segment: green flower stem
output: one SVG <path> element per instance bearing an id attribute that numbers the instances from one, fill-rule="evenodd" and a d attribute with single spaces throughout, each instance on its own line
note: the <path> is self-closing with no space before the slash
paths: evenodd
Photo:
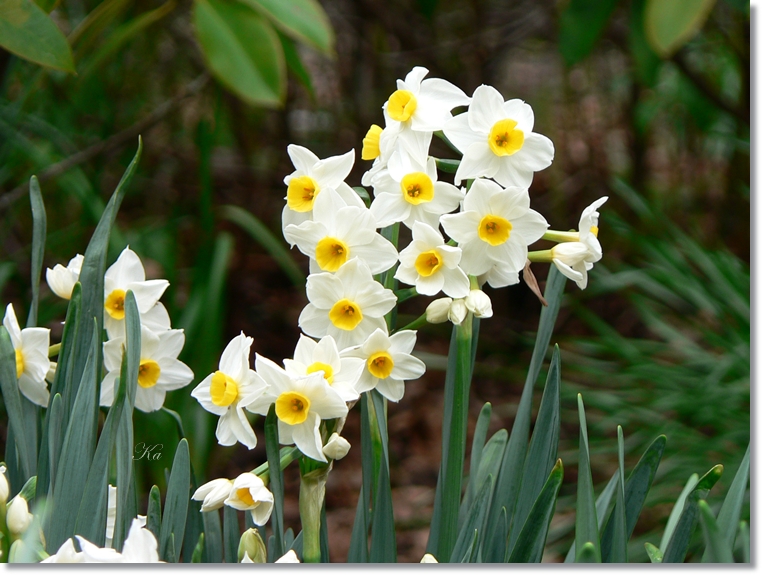
<path id="1" fill-rule="evenodd" d="M 401 328 L 393 331 L 396 333 L 403 330 L 412 330 L 417 329 L 427 324 L 426 313 L 424 313 L 412 322 Z"/>
<path id="2" fill-rule="evenodd" d="M 454 144 L 445 136 L 443 131 L 439 130 L 434 132 L 434 135 L 442 140 L 454 151 L 461 156 L 462 154 Z M 449 160 L 452 161 L 454 160 Z"/>
<path id="3" fill-rule="evenodd" d="M 296 446 L 286 448 L 281 451 L 280 466 L 283 471 L 292 462 L 301 458 L 302 454 Z M 261 465 L 252 471 L 253 474 L 257 475 L 261 478 L 265 485 L 268 485 L 269 481 L 269 463 L 266 462 Z"/>
<path id="4" fill-rule="evenodd" d="M 418 295 L 416 288 L 412 287 L 413 288 L 407 288 L 394 291 L 397 297 L 397 304 L 401 303 Z"/>
<path id="5" fill-rule="evenodd" d="M 541 239 L 553 241 L 558 243 L 565 242 L 576 242 L 580 241 L 579 232 L 567 232 L 552 230 L 548 230 L 542 237 Z"/>
<path id="6" fill-rule="evenodd" d="M 61 346 L 61 342 L 53 345 L 49 347 L 49 357 L 54 357 L 58 355 L 60 351 Z"/>
<path id="7" fill-rule="evenodd" d="M 552 262 L 553 257 L 552 250 L 547 250 L 533 251 L 528 253 L 528 258 L 530 262 L 537 263 L 548 263 Z"/>
<path id="8" fill-rule="evenodd" d="M 455 173 L 460 165 L 460 160 L 444 159 L 435 158 L 437 168 L 443 172 L 448 173 Z"/>
<path id="9" fill-rule="evenodd" d="M 321 563 L 320 527 L 321 523 L 321 512 L 325 495 L 325 488 L 330 466 L 322 466 L 306 473 L 302 470 L 299 499 L 299 506 L 303 539 L 303 562 L 308 563 Z"/>

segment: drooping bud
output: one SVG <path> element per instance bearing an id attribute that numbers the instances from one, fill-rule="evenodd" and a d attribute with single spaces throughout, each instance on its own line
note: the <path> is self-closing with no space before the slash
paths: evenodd
<path id="1" fill-rule="evenodd" d="M 261 538 L 258 530 L 254 528 L 249 528 L 241 536 L 238 549 L 238 560 L 242 563 L 266 563 L 267 559 L 267 553 L 265 545 Z"/>
<path id="2" fill-rule="evenodd" d="M 323 448 L 324 455 L 329 458 L 335 460 L 339 460 L 346 456 L 351 446 L 349 442 L 344 438 L 338 435 L 338 433 L 333 433 L 326 444 Z"/>
<path id="3" fill-rule="evenodd" d="M 465 302 L 467 309 L 473 312 L 474 316 L 480 318 L 487 318 L 492 317 L 493 314 L 491 302 L 490 298 L 481 289 L 472 289 L 466 298 Z"/>
<path id="4" fill-rule="evenodd" d="M 6 524 L 11 533 L 17 536 L 26 531 L 33 519 L 33 514 L 29 512 L 27 501 L 19 495 L 13 499 L 8 507 L 6 518 Z"/>
<path id="5" fill-rule="evenodd" d="M 452 304 L 452 298 L 446 297 L 432 301 L 428 306 L 425 313 L 427 322 L 434 324 L 448 322 L 448 316 L 451 304 Z"/>
<path id="6" fill-rule="evenodd" d="M 7 478 L 5 474 L 7 469 L 4 465 L 0 465 L 0 504 L 4 505 L 7 501 L 9 494 L 10 490 L 10 486 Z"/>
<path id="7" fill-rule="evenodd" d="M 197 489 L 192 496 L 191 499 L 202 502 L 201 512 L 206 512 L 216 510 L 222 507 L 225 501 L 230 495 L 233 485 L 231 480 L 224 478 L 220 478 L 208 482 Z"/>
<path id="8" fill-rule="evenodd" d="M 464 299 L 457 299 L 453 301 L 448 314 L 448 318 L 452 323 L 456 325 L 460 325 L 463 321 L 468 313 L 468 309 Z"/>

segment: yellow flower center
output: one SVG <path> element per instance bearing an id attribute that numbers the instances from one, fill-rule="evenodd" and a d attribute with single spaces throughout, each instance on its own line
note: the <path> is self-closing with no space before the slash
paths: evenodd
<path id="1" fill-rule="evenodd" d="M 328 381 L 329 385 L 333 383 L 333 370 L 332 366 L 321 362 L 313 362 L 307 369 L 307 374 L 314 373 L 318 371 L 324 371 L 324 378 Z"/>
<path id="2" fill-rule="evenodd" d="M 287 204 L 289 208 L 297 212 L 310 212 L 313 208 L 314 199 L 320 191 L 318 184 L 310 177 L 306 175 L 292 178 L 289 182 L 287 192 Z"/>
<path id="3" fill-rule="evenodd" d="M 373 124 L 369 129 L 363 140 L 363 146 L 361 156 L 363 160 L 372 160 L 376 158 L 380 155 L 380 137 L 383 130 L 380 126 Z"/>
<path id="4" fill-rule="evenodd" d="M 25 367 L 23 353 L 19 350 L 15 350 L 16 365 L 17 375 L 17 379 L 20 378 L 24 371 Z"/>
<path id="5" fill-rule="evenodd" d="M 388 101 L 387 111 L 392 119 L 398 121 L 403 122 L 409 120 L 417 108 L 417 101 L 413 93 L 407 90 L 396 90 L 390 97 Z"/>
<path id="6" fill-rule="evenodd" d="M 156 361 L 152 360 L 141 360 L 138 371 L 138 384 L 143 388 L 150 388 L 156 385 L 161 372 L 160 367 Z"/>
<path id="7" fill-rule="evenodd" d="M 125 295 L 125 291 L 120 289 L 114 289 L 107 297 L 105 301 L 105 310 L 111 317 L 117 320 L 122 320 L 125 316 L 124 305 Z"/>
<path id="8" fill-rule="evenodd" d="M 590 231 L 597 239 L 599 231 L 599 230 L 598 226 L 591 226 Z"/>
<path id="9" fill-rule="evenodd" d="M 369 372 L 375 377 L 380 379 L 384 379 L 390 376 L 394 366 L 394 362 L 391 356 L 388 352 L 377 352 L 368 358 L 367 364 Z"/>
<path id="10" fill-rule="evenodd" d="M 238 398 L 238 385 L 234 380 L 224 373 L 220 371 L 216 371 L 212 377 L 210 388 L 210 395 L 213 403 L 219 406 L 226 407 L 233 403 Z"/>
<path id="11" fill-rule="evenodd" d="M 511 222 L 499 216 L 488 214 L 482 218 L 478 228 L 478 236 L 484 241 L 494 246 L 502 244 L 509 239 L 512 228 Z"/>
<path id="12" fill-rule="evenodd" d="M 329 313 L 329 318 L 334 325 L 338 328 L 346 331 L 350 331 L 356 328 L 358 324 L 362 321 L 363 315 L 359 306 L 354 302 L 345 298 L 340 300 L 335 303 Z"/>
<path id="13" fill-rule="evenodd" d="M 303 423 L 308 417 L 310 405 L 310 400 L 302 394 L 297 392 L 286 392 L 279 395 L 275 402 L 275 409 L 277 417 L 286 424 L 295 425 Z"/>
<path id="14" fill-rule="evenodd" d="M 401 187 L 404 199 L 414 205 L 426 202 L 430 202 L 434 196 L 434 185 L 431 179 L 426 173 L 420 172 L 413 172 L 404 176 L 401 182 Z"/>
<path id="15" fill-rule="evenodd" d="M 517 122 L 509 119 L 505 119 L 499 121 L 494 124 L 490 132 L 488 140 L 489 145 L 493 153 L 499 156 L 508 156 L 512 155 L 521 149 L 524 142 L 524 132 L 516 128 Z"/>
<path id="16" fill-rule="evenodd" d="M 330 237 L 325 237 L 319 241 L 316 247 L 316 260 L 320 268 L 325 271 L 332 272 L 336 271 L 347 261 L 349 254 L 349 249 L 344 242 L 338 239 Z"/>
<path id="17" fill-rule="evenodd" d="M 251 507 L 255 507 L 259 502 L 255 501 L 252 496 L 248 488 L 240 488 L 236 490 L 236 497 L 246 505 Z"/>
<path id="18" fill-rule="evenodd" d="M 419 275 L 423 277 L 429 277 L 438 271 L 442 267 L 443 262 L 437 250 L 430 250 L 419 254 L 415 262 L 415 268 Z"/>

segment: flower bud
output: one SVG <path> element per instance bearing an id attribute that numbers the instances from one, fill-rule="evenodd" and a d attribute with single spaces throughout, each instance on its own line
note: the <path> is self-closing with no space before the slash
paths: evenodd
<path id="1" fill-rule="evenodd" d="M 265 545 L 261 538 L 258 530 L 254 528 L 248 528 L 241 536 L 238 549 L 238 560 L 242 563 L 267 563 L 267 553 Z"/>
<path id="2" fill-rule="evenodd" d="M 324 455 L 329 458 L 335 460 L 339 460 L 346 456 L 351 446 L 347 440 L 336 433 L 333 433 L 326 444 L 323 448 Z"/>
<path id="3" fill-rule="evenodd" d="M 13 499 L 8 507 L 6 518 L 6 524 L 11 533 L 18 536 L 24 532 L 28 528 L 31 523 L 33 518 L 33 514 L 29 512 L 27 501 L 19 495 Z"/>
<path id="4" fill-rule="evenodd" d="M 292 549 L 285 553 L 282 557 L 275 561 L 275 563 L 300 563 L 300 562 L 294 550 Z"/>
<path id="5" fill-rule="evenodd" d="M 472 289 L 466 298 L 465 303 L 467 308 L 472 311 L 475 317 L 482 318 L 487 318 L 492 317 L 493 314 L 491 302 L 490 298 L 481 289 Z"/>
<path id="6" fill-rule="evenodd" d="M 64 299 L 70 299 L 74 285 L 79 279 L 84 256 L 79 254 L 70 260 L 67 268 L 58 263 L 53 269 L 48 268 L 46 271 L 46 279 L 50 288 L 55 294 Z"/>
<path id="7" fill-rule="evenodd" d="M 199 501 L 203 501 L 201 511 L 206 512 L 216 510 L 222 507 L 225 501 L 230 495 L 233 485 L 232 480 L 221 478 L 208 482 L 197 489 L 192 496 L 191 499 Z"/>
<path id="8" fill-rule="evenodd" d="M 453 301 L 448 314 L 448 318 L 452 323 L 456 325 L 460 325 L 466 317 L 468 310 L 464 299 L 457 299 Z"/>
<path id="9" fill-rule="evenodd" d="M 6 468 L 4 465 L 0 465 L 0 504 L 5 504 L 8 498 L 10 490 L 10 486 L 6 476 Z"/>
<path id="10" fill-rule="evenodd" d="M 430 553 L 426 553 L 422 558 L 420 562 L 421 563 L 438 563 L 437 559 L 431 554 Z"/>
<path id="11" fill-rule="evenodd" d="M 448 320 L 448 316 L 451 304 L 452 304 L 452 298 L 446 297 L 432 301 L 428 306 L 425 313 L 426 313 L 426 321 L 433 324 L 442 323 Z"/>
<path id="12" fill-rule="evenodd" d="M 587 245 L 581 242 L 565 242 L 556 245 L 551 250 L 551 257 L 553 261 L 558 260 L 571 267 L 589 259 L 593 258 Z"/>

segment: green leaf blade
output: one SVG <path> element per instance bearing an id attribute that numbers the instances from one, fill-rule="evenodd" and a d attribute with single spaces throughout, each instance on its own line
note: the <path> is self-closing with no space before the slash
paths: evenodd
<path id="1" fill-rule="evenodd" d="M 306 43 L 329 56 L 334 55 L 335 36 L 330 22 L 324 10 L 316 0 L 241 0 L 270 20 L 282 32 L 293 39 Z"/>
<path id="2" fill-rule="evenodd" d="M 595 507 L 594 490 L 590 465 L 590 458 L 585 411 L 581 393 L 577 397 L 580 427 L 579 454 L 579 464 L 577 490 L 575 544 L 578 550 L 577 555 L 577 562 L 601 562 L 599 538 L 597 513 Z"/>

